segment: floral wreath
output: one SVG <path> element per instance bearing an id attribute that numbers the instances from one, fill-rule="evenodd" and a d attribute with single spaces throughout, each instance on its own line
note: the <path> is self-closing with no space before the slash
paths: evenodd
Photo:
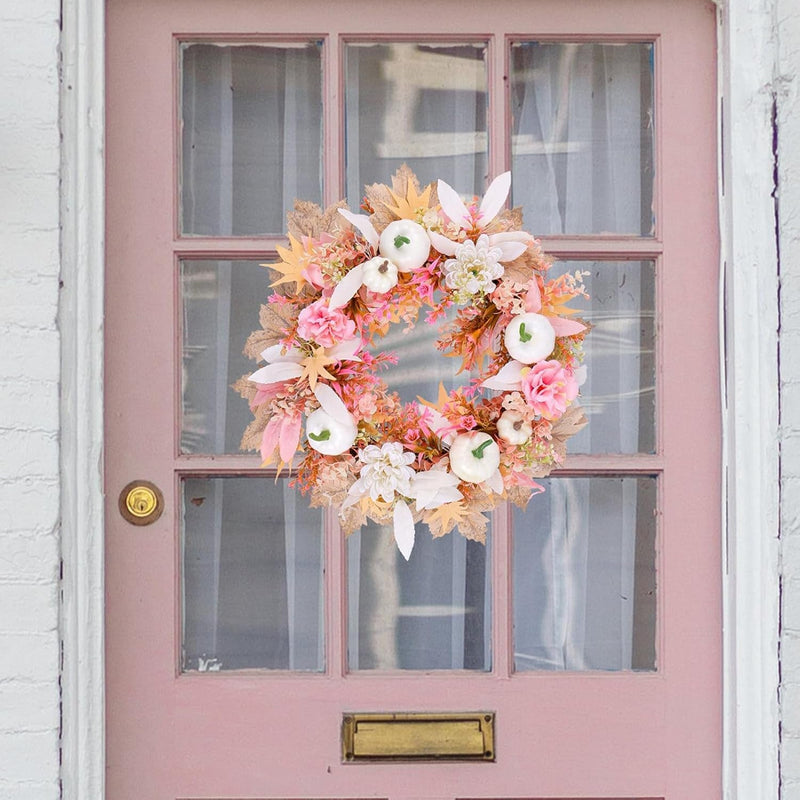
<path id="1" fill-rule="evenodd" d="M 583 344 L 588 329 L 565 304 L 585 292 L 581 272 L 545 280 L 551 264 L 532 235 L 523 231 L 520 209 L 503 210 L 512 180 L 509 171 L 494 179 L 483 198 L 466 203 L 442 180 L 423 189 L 405 164 L 387 184 L 365 186 L 364 215 L 349 212 L 344 201 L 325 210 L 300 200 L 288 215 L 289 248 L 277 247 L 281 261 L 269 265 L 280 274 L 260 315 L 261 328 L 250 335 L 244 353 L 267 364 L 235 384 L 255 414 L 242 439 L 242 449 L 260 450 L 264 465 L 291 466 L 300 450 L 293 485 L 309 496 L 311 507 L 335 506 L 346 536 L 369 520 L 393 525 L 395 542 L 407 560 L 414 546 L 415 522 L 424 521 L 434 538 L 456 529 L 469 539 L 485 542 L 488 511 L 507 499 L 524 508 L 531 496 L 544 489 L 536 482 L 565 460 L 566 440 L 587 423 L 577 404 Z M 461 369 L 474 375 L 467 386 L 447 392 L 440 386 L 438 400 L 403 403 L 396 392 L 390 392 L 377 371 L 397 363 L 395 355 L 367 351 L 395 322 L 413 327 L 426 307 L 425 324 L 436 326 L 454 305 L 455 319 L 440 325 L 436 349 L 461 361 Z"/>

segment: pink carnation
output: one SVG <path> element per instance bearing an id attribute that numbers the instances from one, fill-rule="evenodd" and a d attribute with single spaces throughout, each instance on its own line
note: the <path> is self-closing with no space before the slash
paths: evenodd
<path id="1" fill-rule="evenodd" d="M 565 412 L 568 405 L 578 395 L 578 385 L 572 372 L 564 367 L 556 360 L 540 361 L 522 376 L 522 389 L 528 403 L 533 409 L 535 413 L 546 419 L 555 419 L 559 417 Z"/>
<path id="2" fill-rule="evenodd" d="M 324 347 L 330 347 L 340 342 L 354 339 L 356 328 L 354 321 L 350 319 L 339 309 L 330 309 L 325 300 L 318 300 L 301 311 L 298 318 L 298 325 L 297 330 L 300 337 Z"/>

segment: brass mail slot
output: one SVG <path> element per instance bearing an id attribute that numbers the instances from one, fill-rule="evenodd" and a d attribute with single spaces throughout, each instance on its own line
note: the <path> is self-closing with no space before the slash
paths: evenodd
<path id="1" fill-rule="evenodd" d="M 347 762 L 373 760 L 471 760 L 494 761 L 494 714 L 490 712 L 468 713 L 394 713 L 362 713 L 346 714 L 343 719 L 342 732 L 343 760 Z"/>

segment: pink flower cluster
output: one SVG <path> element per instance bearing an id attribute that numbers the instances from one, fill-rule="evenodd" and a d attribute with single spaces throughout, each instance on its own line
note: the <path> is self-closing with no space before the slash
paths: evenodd
<path id="1" fill-rule="evenodd" d="M 318 345 L 325 347 L 331 347 L 335 344 L 355 338 L 356 326 L 354 321 L 346 316 L 340 309 L 330 309 L 327 300 L 321 299 L 314 302 L 302 310 L 299 315 L 297 330 L 299 336 Z"/>
<path id="2" fill-rule="evenodd" d="M 568 404 L 578 395 L 578 384 L 572 371 L 562 366 L 558 360 L 546 360 L 536 364 L 522 376 L 522 390 L 527 401 L 535 413 L 549 420 L 554 420 L 564 414 Z"/>

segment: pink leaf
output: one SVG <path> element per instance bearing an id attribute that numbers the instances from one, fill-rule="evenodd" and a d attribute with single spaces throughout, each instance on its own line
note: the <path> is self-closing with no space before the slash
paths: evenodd
<path id="1" fill-rule="evenodd" d="M 282 418 L 273 416 L 267 424 L 262 435 L 260 451 L 263 462 L 269 462 L 278 443 L 281 428 Z"/>
<path id="2" fill-rule="evenodd" d="M 579 322 L 561 317 L 547 317 L 552 326 L 557 336 L 561 337 L 566 336 L 574 335 L 586 330 L 586 326 Z"/>
<path id="3" fill-rule="evenodd" d="M 501 390 L 505 390 L 519 387 L 522 377 L 522 370 L 526 367 L 518 361 L 512 360 L 508 364 L 504 365 L 496 375 L 482 382 L 481 386 L 492 389 Z"/>
<path id="4" fill-rule="evenodd" d="M 284 417 L 280 435 L 279 449 L 281 460 L 287 463 L 290 463 L 298 447 L 300 436 L 302 419 L 299 414 L 292 417 Z"/>
<path id="5" fill-rule="evenodd" d="M 525 310 L 529 312 L 540 313 L 542 305 L 541 298 L 541 293 L 539 289 L 538 284 L 535 279 L 530 281 L 528 290 L 525 297 Z"/>
<path id="6" fill-rule="evenodd" d="M 478 215 L 478 222 L 480 227 L 484 227 L 495 218 L 503 207 L 509 194 L 511 183 L 511 173 L 507 171 L 496 177 L 487 190 L 480 205 Z"/>
<path id="7" fill-rule="evenodd" d="M 440 179 L 437 186 L 438 197 L 443 211 L 450 220 L 461 227 L 467 227 L 470 223 L 470 215 L 464 203 L 452 187 Z"/>

